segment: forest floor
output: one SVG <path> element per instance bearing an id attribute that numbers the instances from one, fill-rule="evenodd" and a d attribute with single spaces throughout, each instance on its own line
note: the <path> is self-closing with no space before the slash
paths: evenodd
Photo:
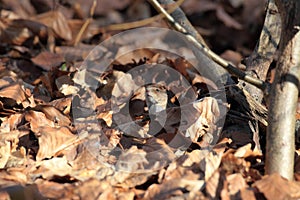
<path id="1" fill-rule="evenodd" d="M 207 61 L 194 57 L 192 45 L 187 43 L 184 36 L 174 31 L 167 24 L 158 14 L 146 0 L 64 0 L 60 1 L 36 0 L 0 0 L 0 199 L 187 199 L 300 199 L 300 161 L 297 150 L 295 155 L 295 181 L 288 181 L 277 174 L 265 175 L 265 142 L 266 126 L 259 122 L 260 145 L 253 138 L 253 130 L 235 125 L 250 124 L 258 119 L 243 115 L 240 104 L 228 97 L 228 91 L 238 82 L 220 86 L 216 76 L 211 76 Z M 203 37 L 210 48 L 223 58 L 242 68 L 243 59 L 251 54 L 258 40 L 264 19 L 266 2 L 258 0 L 230 0 L 226 1 L 186 0 L 181 6 L 190 21 Z M 274 70 L 270 70 L 268 80 L 272 79 Z"/>

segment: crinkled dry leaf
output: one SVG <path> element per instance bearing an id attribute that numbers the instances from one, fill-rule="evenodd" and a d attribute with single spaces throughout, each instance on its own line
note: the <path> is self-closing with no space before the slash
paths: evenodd
<path id="1" fill-rule="evenodd" d="M 112 121 L 113 117 L 112 118 L 113 114 L 113 111 L 105 111 L 107 112 L 102 112 L 98 114 L 97 118 L 100 119 L 104 120 L 109 127 L 112 125 Z"/>
<path id="2" fill-rule="evenodd" d="M 9 10 L 1 10 L 0 17 L 4 19 L 4 18 L 7 19 L 13 20 L 18 19 L 20 19 L 20 16 L 14 12 Z M 3 0 L 6 1 L 10 1 L 8 0 Z"/>
<path id="3" fill-rule="evenodd" d="M 176 197 L 183 197 L 184 195 L 183 191 L 187 190 L 186 195 L 190 194 L 188 192 L 194 193 L 192 192 L 198 191 L 202 188 L 204 184 L 204 180 L 188 180 L 179 178 L 175 178 L 166 181 L 162 184 L 152 184 L 148 189 L 145 194 L 144 198 L 147 199 L 168 199 Z"/>
<path id="4" fill-rule="evenodd" d="M 135 145 L 128 150 L 123 152 L 122 153 L 117 161 L 116 165 L 116 169 L 119 171 L 123 171 L 131 173 L 135 173 L 136 172 L 145 170 L 145 165 L 149 164 L 148 163 L 148 161 L 146 157 L 146 152 L 143 150 L 139 150 Z"/>
<path id="5" fill-rule="evenodd" d="M 64 75 L 57 78 L 56 77 L 55 83 L 59 91 L 66 96 L 70 95 L 74 95 L 78 94 L 78 93 L 80 89 L 76 86 L 75 87 L 73 82 L 70 76 L 66 75 Z"/>
<path id="6" fill-rule="evenodd" d="M 110 129 L 105 131 L 105 135 L 109 141 L 108 146 L 113 147 L 115 147 L 120 143 L 121 133 L 119 130 L 115 129 Z"/>
<path id="7" fill-rule="evenodd" d="M 3 4 L 4 4 L 14 11 L 14 13 L 18 13 L 18 16 L 23 18 L 27 18 L 29 16 L 36 13 L 35 12 L 35 11 L 29 0 L 16 1 L 4 0 L 3 0 Z"/>
<path id="8" fill-rule="evenodd" d="M 190 137 L 193 142 L 197 142 L 198 139 L 206 134 L 213 134 L 216 129 L 216 125 L 215 124 L 220 115 L 219 104 L 218 106 L 217 100 L 211 97 L 207 97 L 200 101 L 193 103 L 193 105 L 199 113 L 200 114 L 195 123 L 192 124 L 187 130 L 187 131 L 186 135 Z M 207 141 L 205 142 L 209 143 L 212 141 Z"/>
<path id="9" fill-rule="evenodd" d="M 136 146 L 132 146 L 129 150 L 122 152 L 122 153 L 119 157 L 116 164 L 116 171 L 111 181 L 112 184 L 115 185 L 121 186 L 125 188 L 132 187 L 145 183 L 149 177 L 156 173 L 155 172 L 152 168 L 147 168 L 149 163 L 146 157 L 147 153 L 143 150 L 139 150 Z"/>
<path id="10" fill-rule="evenodd" d="M 224 173 L 219 171 L 220 170 L 216 170 L 210 177 L 206 182 L 206 191 L 210 199 L 218 199 L 222 189 L 223 189 L 224 185 L 225 177 Z"/>
<path id="11" fill-rule="evenodd" d="M 130 115 L 122 114 L 123 113 L 118 113 L 118 115 L 113 115 L 113 117 L 114 121 L 118 122 L 118 127 L 122 130 L 122 134 L 124 134 L 124 135 L 136 138 L 144 139 L 145 138 L 149 138 L 153 137 L 153 135 L 149 134 L 149 123 L 143 124 L 142 125 L 142 126 L 131 119 Z"/>
<path id="12" fill-rule="evenodd" d="M 182 167 L 179 162 L 173 161 L 164 172 L 164 176 L 161 178 L 163 179 L 158 182 L 163 183 L 167 181 L 171 181 L 175 179 L 181 179 L 187 181 L 195 181 L 201 179 L 202 181 L 202 177 L 200 173 L 196 173 L 199 169 L 197 165 L 197 164 L 193 166 L 187 167 Z M 198 190 L 199 189 L 203 186 L 201 185 L 197 185 L 199 186 Z M 194 190 L 190 187 L 186 189 L 189 189 Z M 204 179 L 203 182 L 204 184 Z"/>
<path id="13" fill-rule="evenodd" d="M 123 72 L 114 70 L 113 73 L 113 78 L 116 82 L 114 84 L 112 91 L 113 102 L 112 103 L 118 106 L 120 106 L 129 100 L 129 98 L 131 98 L 133 91 L 137 90 L 139 87 L 137 86 L 135 81 L 131 74 L 127 74 Z"/>
<path id="14" fill-rule="evenodd" d="M 55 53 L 52 53 L 48 51 L 44 51 L 40 53 L 35 57 L 30 60 L 36 65 L 40 67 L 44 70 L 48 71 L 55 67 L 59 66 L 64 62 L 64 58 L 60 55 Z"/>
<path id="15" fill-rule="evenodd" d="M 187 153 L 186 156 L 185 160 L 183 161 L 181 165 L 184 166 L 191 166 L 196 163 L 201 163 L 199 162 L 206 158 L 206 156 L 210 155 L 208 150 L 198 150 L 196 149 L 191 152 Z"/>
<path id="16" fill-rule="evenodd" d="M 146 169 L 151 170 L 155 170 L 160 169 L 164 167 L 176 158 L 176 157 L 173 151 L 163 140 L 155 138 L 150 138 L 150 140 L 149 138 L 145 144 L 144 143 L 143 150 L 148 154 L 146 155 L 147 161 Z"/>
<path id="17" fill-rule="evenodd" d="M 8 73 L 7 70 L 4 70 L 4 72 L 2 72 L 0 78 L 1 76 L 0 83 L 0 87 L 1 89 L 15 83 L 16 81 L 16 79 L 12 76 L 13 74 L 6 74 L 8 75 L 4 74 L 7 72 Z"/>
<path id="18" fill-rule="evenodd" d="M 71 107 L 72 97 L 65 97 L 63 98 L 54 100 L 49 103 L 49 104 L 53 106 L 63 113 L 64 114 L 66 115 L 70 113 Z"/>
<path id="19" fill-rule="evenodd" d="M 36 109 L 41 111 L 45 114 L 47 118 L 56 123 L 60 126 L 67 126 L 71 124 L 71 122 L 69 118 L 61 113 L 61 112 L 54 107 L 52 106 L 37 106 Z"/>
<path id="20" fill-rule="evenodd" d="M 260 198 L 260 196 L 255 194 L 254 189 L 250 188 L 245 188 L 247 189 L 243 189 L 241 190 L 239 195 L 235 195 L 238 196 L 237 198 L 248 200 L 255 200 Z"/>
<path id="21" fill-rule="evenodd" d="M 59 89 L 59 91 L 63 94 L 67 96 L 69 95 L 73 95 L 78 93 L 79 92 L 79 88 L 75 86 L 66 84 L 63 84 Z"/>
<path id="22" fill-rule="evenodd" d="M 0 132 L 9 132 L 17 129 L 17 124 L 18 126 L 21 122 L 23 117 L 23 114 L 14 114 L 10 116 L 3 120 L 2 119 L 1 128 Z"/>
<path id="23" fill-rule="evenodd" d="M 0 173 L 0 185 L 1 187 L 6 186 L 6 187 L 11 185 L 24 184 L 28 183 L 28 173 L 24 167 L 19 167 L 21 168 L 9 168 L 5 170 L 1 170 Z"/>
<path id="24" fill-rule="evenodd" d="M 109 183 L 109 182 L 101 180 L 102 181 L 93 178 L 93 179 L 88 180 L 86 181 L 77 188 L 76 189 L 74 192 L 79 195 L 81 199 L 102 199 L 98 197 L 101 195 L 103 195 L 103 193 L 107 191 L 111 192 L 115 192 L 112 190 L 112 186 Z M 103 198 L 106 199 L 110 199 L 108 198 Z"/>
<path id="25" fill-rule="evenodd" d="M 238 148 L 234 154 L 234 156 L 238 157 L 239 158 L 245 158 L 251 156 L 255 157 L 262 156 L 262 153 L 256 148 L 253 150 L 251 149 L 252 145 L 250 144 L 248 144 L 244 146 L 239 148 L 239 150 Z"/>
<path id="26" fill-rule="evenodd" d="M 279 175 L 279 174 L 275 173 L 274 174 L 265 176 L 260 180 L 255 182 L 252 186 L 258 188 L 259 191 L 262 192 L 267 199 L 299 199 L 300 197 L 300 186 L 299 182 L 291 181 L 289 181 Z"/>
<path id="27" fill-rule="evenodd" d="M 116 199 L 133 200 L 135 199 L 135 195 L 133 191 L 121 189 L 122 188 L 116 188 L 115 191 L 113 191 L 115 195 L 115 197 Z"/>
<path id="28" fill-rule="evenodd" d="M 46 158 L 50 158 L 54 156 L 59 152 L 67 148 L 75 143 L 78 138 L 76 135 L 72 134 L 68 128 L 64 127 L 59 128 L 47 127 L 40 127 L 38 132 L 40 136 L 38 137 L 39 145 L 39 149 L 36 158 L 37 160 L 41 160 Z"/>
<path id="29" fill-rule="evenodd" d="M 57 182 L 45 180 L 41 181 L 40 179 L 37 183 L 37 185 L 38 189 L 42 196 L 51 199 L 70 199 L 74 195 L 74 191 L 75 187 L 73 184 L 67 183 L 62 184 Z M 75 196 L 75 198 L 80 198 L 77 196 Z"/>
<path id="30" fill-rule="evenodd" d="M 231 174 L 226 177 L 227 183 L 228 181 L 228 186 L 229 194 L 231 195 L 235 195 L 239 192 L 247 187 L 247 184 L 245 180 L 241 174 Z"/>
<path id="31" fill-rule="evenodd" d="M 6 200 L 10 199 L 10 196 L 8 192 L 3 190 L 1 191 L 0 192 L 0 199 L 6 199 L 4 200 L 8 199 Z"/>
<path id="32" fill-rule="evenodd" d="M 50 11 L 39 15 L 35 17 L 37 21 L 38 21 L 53 29 L 57 36 L 68 41 L 71 40 L 72 40 L 72 33 L 67 21 L 67 20 L 63 14 L 59 11 Z"/>
<path id="33" fill-rule="evenodd" d="M 231 151 L 227 151 L 223 156 L 222 161 L 222 169 L 223 169 L 229 173 L 238 172 L 243 173 L 241 172 L 249 171 L 251 164 L 248 160 L 247 162 L 244 158 L 238 158 L 234 156 L 235 155 L 229 152 Z"/>
<path id="34" fill-rule="evenodd" d="M 66 157 L 61 157 L 57 158 L 58 157 L 47 160 L 43 160 L 39 166 L 37 170 L 37 171 L 31 173 L 34 173 L 36 175 L 40 174 L 44 179 L 51 180 L 54 176 L 58 176 L 63 177 L 69 175 L 71 176 L 72 174 L 72 167 L 71 167 L 66 159 Z"/>
<path id="35" fill-rule="evenodd" d="M 122 171 L 118 171 L 116 172 L 115 172 L 113 177 L 111 178 L 110 179 L 110 183 L 113 185 L 127 189 L 127 188 L 131 188 L 144 184 L 149 178 L 155 174 L 155 172 L 150 172 L 138 173 Z"/>
<path id="36" fill-rule="evenodd" d="M 83 144 L 78 146 L 78 154 L 76 155 L 76 159 L 73 161 L 69 161 L 69 162 L 72 167 L 73 172 L 72 174 L 76 179 L 81 181 L 85 181 L 92 178 L 97 178 L 98 180 L 102 180 L 107 178 L 113 175 L 115 171 L 113 167 L 108 164 L 109 160 L 109 158 L 105 157 L 104 159 L 100 159 L 92 152 L 90 150 L 87 146 L 87 144 Z"/>
<path id="37" fill-rule="evenodd" d="M 30 39 L 34 36 L 39 36 L 39 38 L 43 38 L 44 39 L 47 35 L 47 27 L 42 24 L 41 23 L 25 19 L 18 19 L 14 20 L 6 20 L 5 24 L 4 21 L 0 21 L 0 28 L 1 32 L 0 37 L 0 42 L 17 45 L 21 45 L 25 42 Z"/>
<path id="38" fill-rule="evenodd" d="M 5 166 L 10 156 L 11 151 L 10 142 L 6 141 L 5 140 L 4 145 L 2 143 L 0 146 L 0 169 L 3 169 Z"/>
<path id="39" fill-rule="evenodd" d="M 44 113 L 36 111 L 30 110 L 25 115 L 25 120 L 29 122 L 30 123 L 30 127 L 31 129 L 34 133 L 38 133 L 40 129 L 40 127 L 55 127 L 55 126 L 54 122 L 48 119 Z"/>
<path id="40" fill-rule="evenodd" d="M 26 149 L 23 147 L 19 148 L 21 149 L 15 150 L 14 149 L 16 148 L 11 148 L 11 154 L 7 162 L 5 167 L 7 168 L 18 167 L 23 167 L 25 165 L 31 165 L 28 163 L 32 162 L 32 160 L 28 160 L 26 156 Z"/>
<path id="41" fill-rule="evenodd" d="M 6 24 L 1 21 L 0 22 L 0 42 L 3 43 L 9 43 L 17 45 L 21 45 L 29 38 L 33 36 L 32 32 L 26 27 L 18 26 L 13 22 L 10 22 Z"/>
<path id="42" fill-rule="evenodd" d="M 1 130 L 3 129 L 0 129 L 0 141 L 0 145 L 5 145 L 6 140 L 7 141 L 11 142 L 11 144 L 12 150 L 16 150 L 17 146 L 18 146 L 19 138 L 23 136 L 28 134 L 28 131 L 24 131 L 14 130 L 7 132 L 2 132 Z"/>
<path id="43" fill-rule="evenodd" d="M 20 84 L 16 83 L 13 84 L 8 86 L 4 88 L 0 89 L 0 97 L 8 98 L 13 100 L 16 101 L 17 104 L 19 104 L 26 100 L 26 97 L 25 92 L 21 86 Z"/>
<path id="44" fill-rule="evenodd" d="M 222 155 L 224 154 L 216 154 L 213 152 L 209 152 L 205 158 L 206 159 L 202 159 L 200 163 L 200 168 L 205 174 L 205 180 L 207 181 L 218 169 L 221 163 Z"/>

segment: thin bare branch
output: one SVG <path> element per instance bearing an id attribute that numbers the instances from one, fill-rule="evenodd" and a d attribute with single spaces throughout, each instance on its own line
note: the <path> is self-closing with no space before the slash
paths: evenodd
<path id="1" fill-rule="evenodd" d="M 77 46 L 81 39 L 83 34 L 86 30 L 90 24 L 93 18 L 95 9 L 97 5 L 97 1 L 95 0 L 94 0 L 90 10 L 90 15 L 89 17 L 82 26 L 79 32 L 76 37 L 74 42 L 74 46 Z"/>
<path id="2" fill-rule="evenodd" d="M 112 24 L 101 28 L 100 30 L 103 31 L 109 31 L 126 30 L 136 28 L 148 25 L 149 24 L 165 17 L 162 13 L 152 17 L 137 21 L 129 22 L 128 23 Z M 166 11 L 169 13 L 171 13 L 175 11 L 184 1 L 185 0 L 178 0 L 174 5 L 170 6 L 170 8 Z"/>
<path id="3" fill-rule="evenodd" d="M 229 63 L 209 49 L 202 41 L 197 40 L 195 36 L 193 35 L 188 31 L 171 16 L 160 4 L 157 0 L 148 0 L 155 8 L 157 10 L 165 16 L 168 21 L 172 26 L 174 29 L 186 35 L 187 39 L 191 42 L 199 49 L 215 62 L 224 68 L 229 72 L 239 78 L 263 90 L 267 89 L 267 83 L 261 80 L 248 75 L 244 72 L 235 67 L 233 64 Z"/>

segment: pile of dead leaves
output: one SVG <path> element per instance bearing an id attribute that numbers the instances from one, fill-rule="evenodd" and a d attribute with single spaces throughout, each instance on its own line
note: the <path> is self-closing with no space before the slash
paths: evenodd
<path id="1" fill-rule="evenodd" d="M 264 154 L 253 146 L 253 142 L 248 130 L 237 130 L 232 127 L 234 121 L 225 113 L 231 108 L 237 105 L 220 97 L 225 88 L 220 89 L 211 79 L 200 75 L 186 59 L 192 53 L 189 48 L 180 48 L 181 57 L 162 51 L 151 49 L 141 49 L 125 54 L 121 53 L 131 48 L 122 43 L 107 47 L 94 48 L 103 40 L 111 37 L 115 32 L 128 28 L 128 24 L 123 24 L 118 28 L 108 25 L 149 18 L 154 14 L 150 5 L 143 1 L 99 1 L 92 10 L 93 0 L 60 1 L 34 0 L 7 1 L 0 0 L 0 191 L 0 199 L 296 199 L 300 198 L 300 184 L 296 181 L 287 181 L 278 175 L 264 176 Z M 200 12 L 212 24 L 218 21 L 220 30 L 201 21 L 199 30 L 206 35 L 210 44 L 232 62 L 238 63 L 254 44 L 244 45 L 255 40 L 254 33 L 246 34 L 249 27 L 254 29 L 259 26 L 255 23 L 263 18 L 263 5 L 257 1 L 229 1 L 224 2 L 187 0 L 182 6 L 193 22 Z M 162 85 L 168 93 L 168 100 L 173 105 L 166 108 L 166 122 L 157 124 L 150 116 L 145 87 L 149 83 Z M 171 49 L 164 35 L 156 35 L 155 40 L 146 41 L 150 44 L 157 43 Z M 111 61 L 103 72 L 97 61 L 100 54 L 100 59 L 107 59 Z M 299 179 L 299 159 L 297 158 L 295 169 L 295 179 Z M 86 69 L 82 66 L 89 64 L 85 58 L 91 59 L 97 64 Z M 150 26 L 167 27 L 163 22 L 154 21 Z M 229 34 L 230 30 L 238 30 L 233 33 L 245 35 L 238 39 Z M 145 40 L 146 35 L 139 35 L 133 40 Z M 221 31 L 224 35 L 222 44 L 219 38 Z M 255 14 L 255 18 L 249 18 L 249 13 Z M 89 19 L 88 28 L 83 28 Z"/>

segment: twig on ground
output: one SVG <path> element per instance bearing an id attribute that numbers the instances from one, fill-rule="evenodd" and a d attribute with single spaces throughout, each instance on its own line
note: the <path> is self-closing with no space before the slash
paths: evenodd
<path id="1" fill-rule="evenodd" d="M 141 20 L 132 22 L 116 24 L 112 24 L 104 27 L 101 27 L 100 31 L 115 31 L 126 30 L 140 27 L 145 26 L 156 21 L 165 17 L 162 13 L 159 14 L 150 18 L 148 18 Z M 167 13 L 171 13 L 175 11 L 184 1 L 185 0 L 178 0 L 178 1 L 168 9 L 167 8 Z"/>
<path id="2" fill-rule="evenodd" d="M 74 42 L 74 46 L 77 46 L 81 39 L 83 34 L 90 24 L 93 18 L 96 6 L 97 6 L 97 2 L 98 1 L 94 0 L 90 10 L 90 16 L 85 22 L 82 26 L 79 32 L 76 37 Z"/>
<path id="3" fill-rule="evenodd" d="M 215 62 L 220 65 L 224 68 L 229 72 L 240 79 L 241 79 L 263 90 L 268 89 L 267 87 L 267 83 L 261 80 L 254 77 L 248 75 L 244 72 L 235 67 L 234 65 L 228 62 L 216 54 L 212 51 L 200 40 L 200 41 L 196 39 L 195 35 L 193 35 L 188 31 L 173 18 L 160 4 L 157 0 L 148 0 L 155 8 L 158 11 L 163 14 L 174 29 L 186 35 L 187 39 L 194 44 L 197 48 L 201 50 L 210 58 Z"/>

